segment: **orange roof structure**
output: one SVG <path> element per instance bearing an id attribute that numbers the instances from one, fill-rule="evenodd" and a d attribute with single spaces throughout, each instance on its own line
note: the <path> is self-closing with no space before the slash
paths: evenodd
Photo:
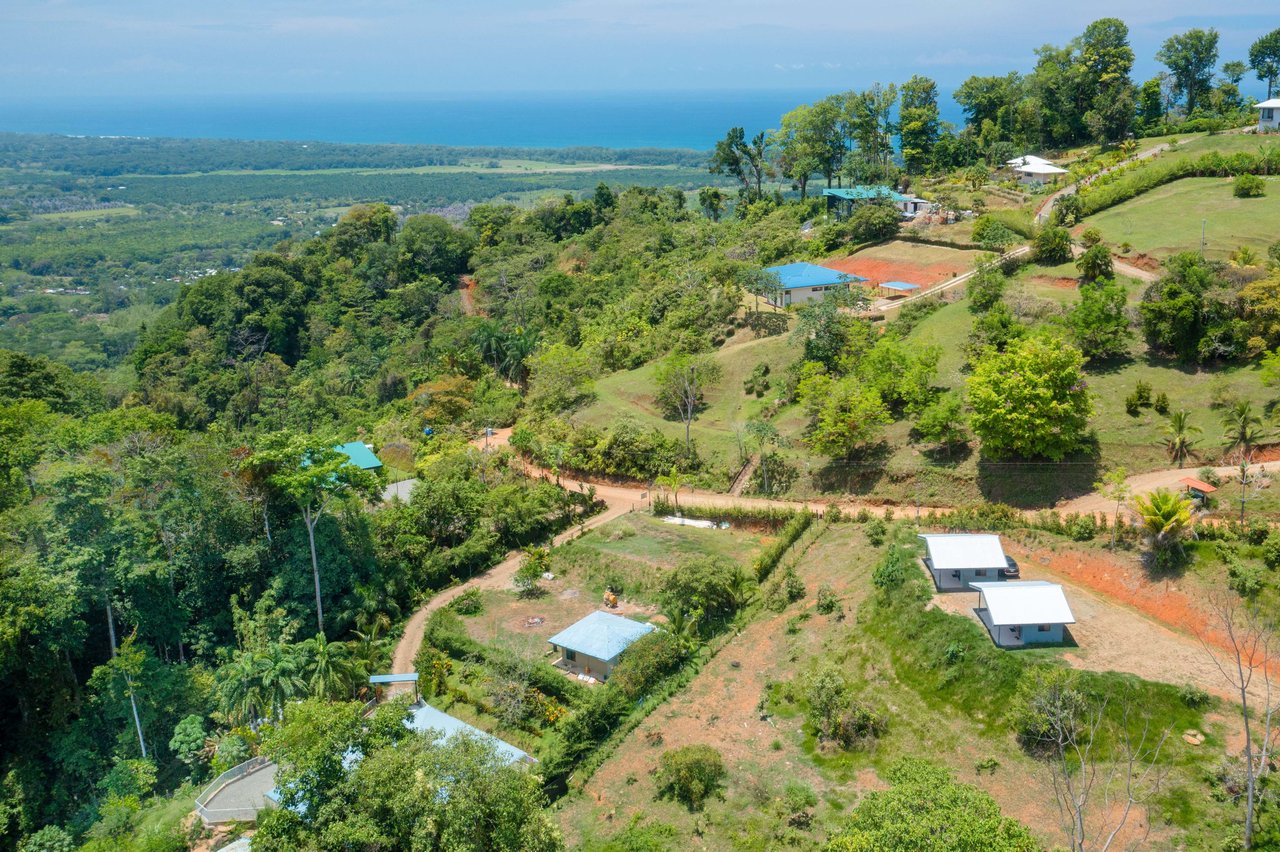
<path id="1" fill-rule="evenodd" d="M 1184 485 L 1189 489 L 1195 490 L 1205 494 L 1213 493 L 1218 489 L 1214 486 L 1191 477 L 1185 477 L 1179 480 L 1180 484 Z"/>

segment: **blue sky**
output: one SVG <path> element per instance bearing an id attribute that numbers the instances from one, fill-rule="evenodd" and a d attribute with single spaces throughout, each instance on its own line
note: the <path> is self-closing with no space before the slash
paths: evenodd
<path id="1" fill-rule="evenodd" d="M 0 70 L 7 98 L 192 96 L 314 93 L 450 95 L 480 92 L 765 89 L 844 89 L 926 73 L 947 89 L 971 74 L 1030 69 L 1036 45 L 1065 42 L 1098 16 L 1117 16 L 1129 23 L 1140 78 L 1159 70 L 1152 56 L 1165 37 L 1193 26 L 1215 26 L 1221 33 L 1221 60 L 1245 58 L 1248 45 L 1259 34 L 1280 25 L 1274 0 L 1234 0 L 1220 5 L 1221 13 L 1206 17 L 1204 3 L 1187 0 L 1089 0 L 1051 4 L 1006 0 L 977 3 L 935 0 L 896 3 L 859 0 L 449 0 L 308 0 L 164 0 L 0 0 L 0 31 L 5 35 Z"/>

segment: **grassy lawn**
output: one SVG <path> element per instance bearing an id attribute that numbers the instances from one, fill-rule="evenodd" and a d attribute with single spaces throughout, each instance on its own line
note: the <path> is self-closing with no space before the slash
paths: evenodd
<path id="1" fill-rule="evenodd" d="M 1238 247 L 1246 244 L 1264 256 L 1266 248 L 1280 236 L 1280 178 L 1267 178 L 1268 195 L 1264 198 L 1240 199 L 1233 196 L 1231 178 L 1189 178 L 1173 182 L 1088 218 L 1085 224 L 1098 228 L 1109 244 L 1130 243 L 1139 251 L 1163 258 L 1178 252 L 1199 248 L 1202 220 L 1205 224 L 1206 256 L 1223 261 Z"/>
<path id="2" fill-rule="evenodd" d="M 723 487 L 740 466 L 737 429 L 764 410 L 776 393 L 772 389 L 761 398 L 744 394 L 743 383 L 758 363 L 768 364 L 772 370 L 771 380 L 775 385 L 781 381 L 783 369 L 799 355 L 788 335 L 753 340 L 739 344 L 733 341 L 714 354 L 724 370 L 723 380 L 706 394 L 706 405 L 692 423 L 691 435 L 700 455 L 713 470 L 712 479 Z M 684 440 L 684 424 L 677 419 L 666 419 L 655 404 L 654 363 L 637 369 L 615 373 L 596 382 L 597 401 L 577 415 L 582 421 L 603 428 L 625 417 L 633 418 L 642 426 L 656 428 L 669 437 Z"/>

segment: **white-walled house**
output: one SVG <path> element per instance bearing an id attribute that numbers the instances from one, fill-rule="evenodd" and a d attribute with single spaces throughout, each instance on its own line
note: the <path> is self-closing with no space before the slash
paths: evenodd
<path id="1" fill-rule="evenodd" d="M 975 582 L 997 581 L 1004 577 L 1017 575 L 1017 563 L 1005 555 L 999 536 L 991 534 L 919 534 L 926 546 L 926 553 L 922 560 L 939 591 L 961 591 L 970 589 Z"/>
<path id="2" fill-rule="evenodd" d="M 1256 104 L 1255 109 L 1259 110 L 1259 118 L 1257 127 L 1259 131 L 1273 131 L 1280 130 L 1280 98 L 1274 98 Z"/>
<path id="3" fill-rule="evenodd" d="M 1060 584 L 1037 580 L 1033 581 L 991 582 L 973 583 L 972 588 L 979 592 L 978 615 L 989 631 L 995 644 L 1000 647 L 1019 647 L 1032 644 L 1051 644 L 1064 642 L 1066 625 L 1075 624 L 1075 619 Z"/>

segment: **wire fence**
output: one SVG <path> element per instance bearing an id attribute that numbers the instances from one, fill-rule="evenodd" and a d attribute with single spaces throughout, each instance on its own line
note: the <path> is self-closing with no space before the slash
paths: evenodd
<path id="1" fill-rule="evenodd" d="M 195 801 L 195 810 L 207 824 L 255 820 L 262 804 L 258 802 L 246 802 L 224 807 L 210 807 L 210 803 L 232 784 L 256 772 L 274 766 L 273 762 L 265 756 L 257 756 L 226 770 L 215 779 Z"/>

